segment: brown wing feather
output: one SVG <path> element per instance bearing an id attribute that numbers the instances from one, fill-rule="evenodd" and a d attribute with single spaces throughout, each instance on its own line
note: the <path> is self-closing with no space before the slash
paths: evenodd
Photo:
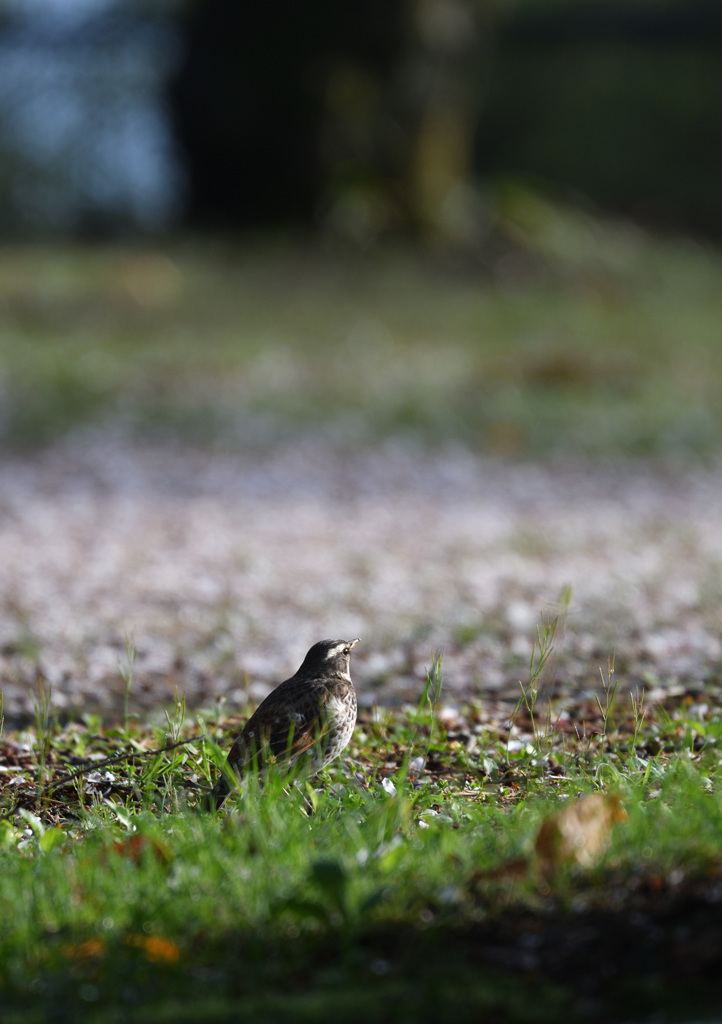
<path id="1" fill-rule="evenodd" d="M 307 751 L 325 735 L 329 727 L 324 711 L 325 687 L 319 686 L 309 687 L 306 681 L 291 679 L 283 683 L 264 700 L 248 721 L 233 746 L 229 756 L 231 763 L 241 766 L 250 763 L 255 754 L 260 764 L 263 758 L 263 752 L 269 750 L 274 757 L 280 759 L 291 759 Z"/>
<path id="2" fill-rule="evenodd" d="M 345 642 L 324 641 L 312 647 L 297 674 L 286 680 L 267 696 L 248 721 L 229 751 L 227 765 L 240 777 L 255 763 L 260 770 L 269 752 L 275 760 L 288 761 L 307 753 L 314 770 L 318 770 L 339 754 L 349 742 L 356 717 L 356 696 L 348 672 L 348 649 L 345 666 L 336 665 L 333 673 L 319 672 L 318 658 L 328 659 L 328 648 L 337 648 Z M 230 790 L 228 777 L 225 771 L 220 775 L 208 805 L 220 807 Z M 348 641 L 348 647 L 352 648 L 357 641 Z M 324 662 L 322 671 L 328 667 Z"/>

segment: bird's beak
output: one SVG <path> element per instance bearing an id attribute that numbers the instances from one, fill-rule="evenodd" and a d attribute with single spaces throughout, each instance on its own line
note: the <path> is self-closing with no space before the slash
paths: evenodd
<path id="1" fill-rule="evenodd" d="M 360 638 L 356 638 L 349 642 L 348 646 L 352 649 L 360 642 Z"/>

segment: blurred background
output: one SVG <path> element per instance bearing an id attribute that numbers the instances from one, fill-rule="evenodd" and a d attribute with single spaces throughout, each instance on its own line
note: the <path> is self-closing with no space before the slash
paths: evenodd
<path id="1" fill-rule="evenodd" d="M 481 244 L 504 204 L 499 182 L 511 179 L 658 227 L 686 229 L 719 239 L 722 228 L 719 170 L 722 153 L 720 120 L 722 11 L 715 0 L 374 0 L 353 13 L 328 0 L 305 5 L 288 0 L 235 4 L 225 0 L 3 0 L 1 37 L 2 225 L 8 234 L 67 232 L 87 237 L 203 225 L 232 230 L 293 224 L 332 229 L 366 244 L 392 232 L 435 230 L 458 241 Z"/>
<path id="2" fill-rule="evenodd" d="M 368 637 L 367 679 L 401 678 L 412 697 L 432 643 L 443 645 L 459 687 L 516 685 L 541 600 L 551 608 L 562 583 L 573 583 L 579 616 L 572 679 L 595 677 L 614 637 L 626 636 L 632 674 L 702 675 L 722 657 L 719 531 L 713 522 L 689 526 L 717 502 L 719 477 L 677 478 L 690 467 L 715 467 L 722 447 L 722 7 L 717 0 L 370 0 L 360 6 L 317 0 L 0 0 L 0 556 L 3 562 L 0 668 L 20 707 L 38 673 L 62 690 L 116 688 L 125 632 L 137 621 L 140 670 L 165 691 L 241 692 L 238 650 L 248 673 L 272 676 L 291 662 L 328 631 Z M 667 630 L 649 647 L 638 638 L 652 627 Z M 417 571 L 421 551 L 429 568 L 425 583 Z"/>
<path id="3" fill-rule="evenodd" d="M 81 424 L 110 418 L 145 434 L 154 429 L 201 440 L 274 436 L 312 421 L 363 439 L 400 431 L 513 455 L 571 449 L 596 452 L 707 451 L 719 443 L 719 241 L 722 236 L 722 7 L 712 0 L 373 0 L 358 11 L 328 0 L 308 5 L 289 0 L 0 0 L 0 298 L 3 321 L 0 436 L 13 445 L 41 443 Z"/>

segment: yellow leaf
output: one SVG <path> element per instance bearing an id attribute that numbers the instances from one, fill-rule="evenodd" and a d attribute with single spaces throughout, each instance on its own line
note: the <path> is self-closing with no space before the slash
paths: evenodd
<path id="1" fill-rule="evenodd" d="M 68 945 L 64 947 L 64 951 L 67 956 L 72 959 L 83 960 L 95 959 L 105 955 L 107 947 L 105 941 L 99 937 L 92 937 L 78 944 Z"/>
<path id="2" fill-rule="evenodd" d="M 180 949 L 175 943 L 160 936 L 131 935 L 126 938 L 126 944 L 142 950 L 147 960 L 154 963 L 176 963 L 180 958 Z"/>

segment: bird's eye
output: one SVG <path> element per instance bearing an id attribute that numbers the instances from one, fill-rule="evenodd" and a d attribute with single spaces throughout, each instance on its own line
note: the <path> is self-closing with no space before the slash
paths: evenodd
<path id="1" fill-rule="evenodd" d="M 347 656 L 350 654 L 350 650 L 348 646 L 343 649 L 343 653 L 346 657 Z"/>

